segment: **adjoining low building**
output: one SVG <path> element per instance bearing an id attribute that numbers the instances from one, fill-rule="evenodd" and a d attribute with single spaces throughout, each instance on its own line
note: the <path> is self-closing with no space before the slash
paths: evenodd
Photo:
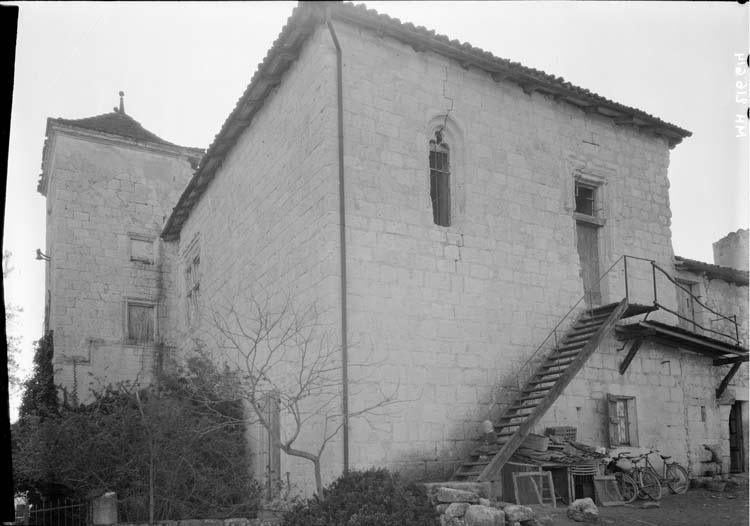
<path id="1" fill-rule="evenodd" d="M 747 437 L 747 273 L 673 257 L 667 171 L 670 150 L 691 134 L 686 130 L 543 73 L 357 5 L 300 3 L 193 174 L 190 162 L 202 152 L 118 129 L 89 130 L 91 121 L 50 120 L 41 191 L 48 197 L 49 328 L 55 332 L 58 382 L 81 399 L 84 370 L 101 384 L 121 378 L 148 383 L 158 361 L 191 352 L 219 305 L 249 286 L 274 298 L 291 294 L 298 305 L 317 305 L 320 323 L 341 349 L 341 405 L 353 412 L 393 389 L 400 403 L 386 413 L 344 422 L 322 455 L 324 480 L 330 481 L 345 469 L 379 465 L 425 479 L 500 481 L 502 467 L 529 433 L 553 426 L 576 426 L 579 440 L 595 445 L 660 448 L 697 474 L 708 470 L 700 461 L 703 443 L 719 448 L 723 472 L 737 466 L 738 429 Z M 279 453 L 266 429 L 254 429 L 257 474 L 310 485 L 309 470 L 297 460 Z M 477 455 L 482 421 L 492 419 L 499 439 L 489 455 Z M 282 412 L 274 416 L 283 434 L 292 416 Z M 120 110 L 104 120 L 130 119 Z M 314 447 L 316 439 L 300 437 L 302 446 Z"/>

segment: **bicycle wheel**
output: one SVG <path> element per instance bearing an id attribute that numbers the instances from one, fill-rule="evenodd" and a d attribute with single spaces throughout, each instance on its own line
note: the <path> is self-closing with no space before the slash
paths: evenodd
<path id="1" fill-rule="evenodd" d="M 638 479 L 640 491 L 639 492 L 639 496 L 653 500 L 660 500 L 662 496 L 662 489 L 657 475 L 651 469 L 643 469 L 638 474 Z"/>
<path id="2" fill-rule="evenodd" d="M 666 473 L 666 481 L 669 488 L 676 494 L 684 494 L 687 490 L 689 486 L 689 477 L 687 472 L 681 465 L 674 463 L 667 466 Z"/>
<path id="3" fill-rule="evenodd" d="M 625 503 L 631 503 L 638 497 L 638 487 L 636 481 L 630 476 L 624 473 L 616 473 L 615 475 L 620 493 Z"/>

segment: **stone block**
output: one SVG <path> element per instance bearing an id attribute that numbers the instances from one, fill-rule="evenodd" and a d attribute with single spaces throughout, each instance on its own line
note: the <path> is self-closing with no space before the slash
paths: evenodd
<path id="1" fill-rule="evenodd" d="M 502 510 L 481 505 L 470 505 L 466 511 L 464 518 L 467 526 L 504 526 L 505 522 L 505 514 Z"/>
<path id="2" fill-rule="evenodd" d="M 466 513 L 467 509 L 469 508 L 470 504 L 466 502 L 453 502 L 445 509 L 444 514 L 450 517 L 463 517 Z"/>
<path id="3" fill-rule="evenodd" d="M 534 518 L 534 511 L 529 507 L 520 505 L 510 504 L 503 508 L 506 520 L 510 523 L 527 521 Z"/>
<path id="4" fill-rule="evenodd" d="M 471 503 L 478 503 L 479 497 L 475 492 L 445 487 L 440 487 L 437 491 L 436 496 L 438 501 L 450 503 L 458 502 Z"/>

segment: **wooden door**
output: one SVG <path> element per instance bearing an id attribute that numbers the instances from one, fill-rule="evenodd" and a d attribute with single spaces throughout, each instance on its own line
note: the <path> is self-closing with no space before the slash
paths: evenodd
<path id="1" fill-rule="evenodd" d="M 581 273 L 587 305 L 592 306 L 601 305 L 600 271 L 599 258 L 598 235 L 599 226 L 581 221 L 577 221 L 577 246 L 581 269 Z"/>
<path id="2" fill-rule="evenodd" d="M 744 443 L 742 419 L 741 402 L 735 402 L 730 410 L 729 423 L 730 468 L 730 472 L 742 472 L 744 468 Z"/>

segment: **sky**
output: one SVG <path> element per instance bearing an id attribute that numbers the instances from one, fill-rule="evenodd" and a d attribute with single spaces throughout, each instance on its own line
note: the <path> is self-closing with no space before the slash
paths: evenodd
<path id="1" fill-rule="evenodd" d="M 45 202 L 37 190 L 47 117 L 77 119 L 109 112 L 119 103 L 118 91 L 125 91 L 125 111 L 156 135 L 176 144 L 205 148 L 210 144 L 288 18 L 297 2 L 227 2 L 110 3 L 2 2 L 20 6 L 3 247 L 13 253 L 11 264 L 14 269 L 5 282 L 6 301 L 24 310 L 8 332 L 22 336 L 20 361 L 25 372 L 30 369 L 34 341 L 43 335 L 44 263 L 35 259 L 35 250 L 45 246 Z M 744 137 L 738 137 L 734 119 L 747 111 L 748 75 L 744 57 L 749 47 L 748 5 L 726 2 L 366 2 L 369 8 L 430 29 L 520 63 L 549 73 L 617 102 L 640 109 L 694 133 L 672 150 L 669 171 L 673 243 L 675 254 L 712 263 L 712 243 L 729 233 L 748 226 L 748 125 L 744 118 Z M 17 398 L 11 398 L 11 415 L 17 410 Z"/>

